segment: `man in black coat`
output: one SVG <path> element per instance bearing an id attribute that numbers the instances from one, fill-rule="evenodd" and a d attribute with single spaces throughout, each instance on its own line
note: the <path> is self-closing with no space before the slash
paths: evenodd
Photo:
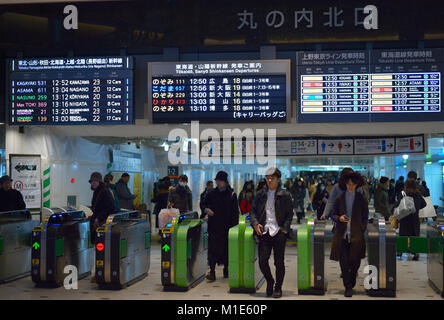
<path id="1" fill-rule="evenodd" d="M 266 172 L 266 177 L 267 189 L 258 191 L 253 201 L 250 211 L 250 218 L 251 224 L 259 238 L 259 266 L 267 282 L 266 294 L 279 299 L 282 295 L 282 286 L 285 273 L 285 267 L 284 262 L 286 241 L 290 231 L 290 226 L 293 216 L 293 205 L 290 193 L 286 190 L 281 188 L 281 172 L 276 168 L 269 168 Z M 268 262 L 272 249 L 274 252 L 274 261 L 276 269 L 276 285 L 273 292 L 274 281 Z"/>
<path id="2" fill-rule="evenodd" d="M 24 201 L 21 193 L 17 190 L 11 188 L 11 184 L 12 180 L 9 176 L 6 175 L 0 178 L 0 212 L 22 210 L 26 208 L 26 205 Z"/>
<path id="3" fill-rule="evenodd" d="M 98 172 L 92 172 L 89 182 L 91 185 L 91 190 L 94 190 L 91 207 L 93 214 L 91 217 L 90 227 L 91 229 L 91 240 L 94 244 L 96 234 L 95 230 L 101 225 L 106 222 L 107 217 L 115 212 L 115 208 L 113 196 L 108 188 L 106 188 L 104 183 L 102 180 L 102 175 Z"/>
<path id="4" fill-rule="evenodd" d="M 208 259 L 210 266 L 210 272 L 206 277 L 210 282 L 215 281 L 215 267 L 217 263 L 224 265 L 223 273 L 225 278 L 228 278 L 228 233 L 230 228 L 238 224 L 239 214 L 239 207 L 236 193 L 229 186 L 227 178 L 227 173 L 223 171 L 219 171 L 216 176 L 216 188 L 209 190 L 203 200 L 204 215 L 201 218 L 208 222 Z"/>

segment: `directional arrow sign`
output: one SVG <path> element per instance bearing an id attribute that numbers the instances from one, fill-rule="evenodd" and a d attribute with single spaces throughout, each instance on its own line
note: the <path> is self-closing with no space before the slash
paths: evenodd
<path id="1" fill-rule="evenodd" d="M 32 245 L 35 250 L 37 250 L 39 248 L 39 244 L 36 242 Z"/>
<path id="2" fill-rule="evenodd" d="M 24 170 L 35 171 L 37 166 L 35 165 L 23 165 L 20 163 L 18 163 L 14 168 L 19 172 Z"/>
<path id="3" fill-rule="evenodd" d="M 164 250 L 166 252 L 171 249 L 170 248 L 166 243 L 162 248 L 162 250 Z"/>

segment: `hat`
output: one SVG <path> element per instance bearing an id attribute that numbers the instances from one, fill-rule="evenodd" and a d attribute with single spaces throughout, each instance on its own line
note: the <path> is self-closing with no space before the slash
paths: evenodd
<path id="1" fill-rule="evenodd" d="M 102 177 L 101 173 L 97 172 L 93 172 L 91 175 L 89 182 L 95 181 L 102 182 Z"/>
<path id="2" fill-rule="evenodd" d="M 9 177 L 11 176 L 5 175 L 1 177 L 0 180 L 0 184 L 2 184 L 7 181 L 8 181 L 12 182 L 13 180 Z"/>
<path id="3" fill-rule="evenodd" d="M 229 181 L 227 179 L 228 175 L 225 171 L 219 171 L 216 176 L 214 180 L 219 180 L 227 182 Z"/>
<path id="4" fill-rule="evenodd" d="M 277 177 L 277 178 L 281 178 L 281 174 L 280 170 L 274 167 L 271 167 L 267 169 L 265 173 L 265 176 L 273 176 L 273 175 Z"/>

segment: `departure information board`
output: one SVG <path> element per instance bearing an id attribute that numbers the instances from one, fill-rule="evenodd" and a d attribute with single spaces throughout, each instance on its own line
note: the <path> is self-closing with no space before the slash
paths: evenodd
<path id="1" fill-rule="evenodd" d="M 345 52 L 298 53 L 298 122 L 337 122 L 410 121 L 442 121 L 444 117 L 441 106 L 441 101 L 443 50 L 439 49 L 384 50 Z"/>
<path id="2" fill-rule="evenodd" d="M 133 124 L 133 63 L 131 57 L 105 57 L 83 58 L 16 59 L 10 61 L 8 107 L 9 105 L 9 124 L 14 125 L 78 125 Z"/>
<path id="3" fill-rule="evenodd" d="M 243 61 L 215 61 L 148 63 L 148 82 L 149 110 L 153 123 L 185 123 L 195 120 L 208 123 L 265 122 L 289 122 L 291 101 L 290 92 L 290 60 L 263 60 Z"/>

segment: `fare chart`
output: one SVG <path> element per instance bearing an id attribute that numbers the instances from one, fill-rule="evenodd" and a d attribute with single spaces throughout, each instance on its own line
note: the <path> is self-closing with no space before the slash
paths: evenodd
<path id="1" fill-rule="evenodd" d="M 83 58 L 77 58 L 15 59 L 10 62 L 8 107 L 9 105 L 9 124 L 14 125 L 72 125 L 133 124 L 133 82 L 132 59 L 128 57 L 105 57 Z"/>
<path id="2" fill-rule="evenodd" d="M 148 68 L 149 72 L 148 89 L 150 112 L 153 123 L 185 123 L 194 120 L 211 123 L 228 122 L 286 122 L 290 117 L 290 60 L 249 60 L 247 61 L 217 61 L 183 62 L 149 63 Z"/>
<path id="3" fill-rule="evenodd" d="M 346 52 L 298 53 L 298 117 L 300 122 L 341 122 L 354 121 L 358 122 L 379 121 L 412 121 L 431 120 L 438 121 L 443 119 L 441 104 L 442 70 L 443 53 L 441 49 L 414 50 L 366 51 Z"/>

